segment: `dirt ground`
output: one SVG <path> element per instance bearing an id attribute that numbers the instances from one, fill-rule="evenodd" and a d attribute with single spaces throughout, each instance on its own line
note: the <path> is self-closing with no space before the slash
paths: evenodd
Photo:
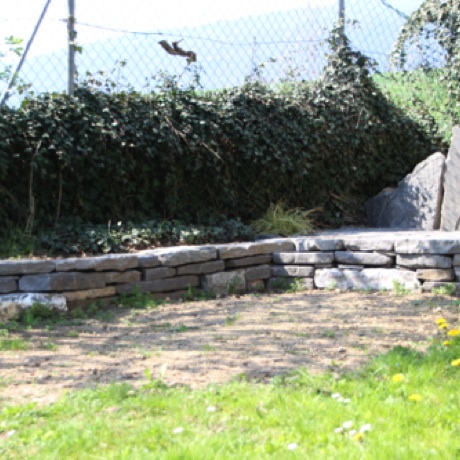
<path id="1" fill-rule="evenodd" d="M 424 348 L 437 333 L 435 319 L 443 316 L 454 324 L 458 322 L 458 302 L 451 298 L 429 294 L 408 295 L 399 297 L 391 293 L 349 293 L 306 291 L 290 294 L 262 294 L 203 301 L 167 303 L 154 309 L 115 309 L 113 317 L 107 321 L 93 319 L 83 320 L 77 325 L 58 325 L 50 330 L 42 327 L 11 333 L 8 338 L 21 338 L 30 344 L 28 350 L 0 352 L 0 405 L 28 402 L 50 403 L 67 391 L 112 382 L 128 382 L 134 385 L 147 384 L 146 371 L 170 385 L 187 385 L 195 389 L 211 383 L 223 383 L 239 377 L 265 381 L 276 375 L 305 366 L 312 374 L 329 370 L 337 372 L 358 367 L 375 355 L 384 352 L 397 345 Z"/>

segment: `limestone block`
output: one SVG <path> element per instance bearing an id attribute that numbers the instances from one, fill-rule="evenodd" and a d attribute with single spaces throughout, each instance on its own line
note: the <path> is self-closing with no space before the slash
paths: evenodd
<path id="1" fill-rule="evenodd" d="M 136 270 L 131 270 L 124 272 L 110 272 L 104 273 L 106 278 L 106 284 L 113 284 L 132 283 L 140 281 L 141 277 L 141 272 Z"/>
<path id="2" fill-rule="evenodd" d="M 0 295 L 0 321 L 6 321 L 19 318 L 23 310 L 32 307 L 35 303 L 39 303 L 44 306 L 56 311 L 63 312 L 67 311 L 67 305 L 65 297 L 61 295 L 50 295 L 34 293 L 30 293 L 26 294 L 22 293 L 20 294 L 10 294 Z"/>
<path id="3" fill-rule="evenodd" d="M 405 239 L 395 242 L 395 252 L 402 254 L 460 254 L 460 239 L 452 238 L 447 238 L 443 235 L 422 239 Z"/>
<path id="4" fill-rule="evenodd" d="M 216 294 L 224 295 L 245 292 L 246 288 L 245 271 L 243 268 L 238 270 L 230 271 L 204 275 L 203 278 L 203 289 L 214 292 Z"/>
<path id="5" fill-rule="evenodd" d="M 331 239 L 311 238 L 307 238 L 297 241 L 296 247 L 298 252 L 319 251 L 334 251 L 343 249 L 343 239 Z"/>
<path id="6" fill-rule="evenodd" d="M 225 269 L 225 262 L 221 260 L 212 261 L 206 262 L 199 264 L 194 264 L 177 267 L 177 275 L 202 274 L 207 274 L 226 270 Z"/>
<path id="7" fill-rule="evenodd" d="M 442 183 L 445 157 L 438 151 L 416 166 L 412 173 L 406 176 L 398 185 L 397 189 L 391 192 L 387 192 L 370 199 L 365 203 L 369 226 L 380 228 L 397 228 L 408 229 L 431 230 L 439 228 L 440 222 L 440 214 L 442 195 Z"/>
<path id="8" fill-rule="evenodd" d="M 441 282 L 444 281 L 453 281 L 455 278 L 454 270 L 450 269 L 417 269 L 416 274 L 417 278 L 421 280 Z"/>
<path id="9" fill-rule="evenodd" d="M 250 243 L 238 243 L 226 245 L 218 245 L 219 257 L 221 259 L 233 259 L 264 254 L 270 254 L 274 252 L 284 252 L 295 251 L 296 247 L 294 242 L 289 239 L 273 239 L 269 240 L 264 240 L 260 242 Z"/>
<path id="10" fill-rule="evenodd" d="M 454 270 L 455 280 L 460 281 L 460 267 L 455 267 Z"/>
<path id="11" fill-rule="evenodd" d="M 314 273 L 314 267 L 304 266 L 287 265 L 283 266 L 271 266 L 271 275 L 273 278 L 284 277 L 302 278 L 309 277 L 313 277 Z"/>
<path id="12" fill-rule="evenodd" d="M 174 291 L 185 290 L 191 287 L 197 287 L 200 283 L 199 277 L 194 275 L 187 276 L 178 276 L 171 278 L 167 278 L 150 281 L 143 281 L 136 283 L 128 284 L 124 284 L 116 286 L 116 290 L 117 294 L 125 294 L 137 289 L 143 293 L 147 292 L 158 293 Z"/>
<path id="13" fill-rule="evenodd" d="M 0 280 L 0 293 L 5 293 L 14 292 L 18 290 L 18 283 L 17 281 L 18 277 L 1 277 Z"/>
<path id="14" fill-rule="evenodd" d="M 325 264 L 329 264 L 334 262 L 334 253 L 330 252 L 305 252 L 301 253 L 277 253 L 273 254 L 273 261 L 275 264 L 290 265 L 304 265 Z"/>
<path id="15" fill-rule="evenodd" d="M 26 275 L 19 279 L 19 290 L 27 292 L 54 291 L 65 291 L 89 289 L 93 289 L 107 286 L 106 285 L 106 278 L 104 273 L 87 273 L 72 272 L 68 273 L 55 273 L 39 275 Z"/>
<path id="16" fill-rule="evenodd" d="M 166 248 L 155 251 L 155 255 L 157 255 L 160 265 L 167 266 L 175 266 L 184 265 L 209 261 L 217 258 L 217 251 L 215 247 L 211 246 L 189 246 L 185 247 Z"/>
<path id="17" fill-rule="evenodd" d="M 374 238 L 369 235 L 369 237 L 365 239 L 344 239 L 344 245 L 345 249 L 349 251 L 367 251 L 388 252 L 392 252 L 394 248 L 394 240 L 387 240 L 378 238 Z"/>
<path id="18" fill-rule="evenodd" d="M 268 284 L 268 289 L 273 290 L 281 290 L 283 291 L 291 289 L 294 284 L 299 290 L 312 290 L 315 288 L 314 285 L 313 278 L 307 278 L 287 277 L 283 276 L 281 277 L 273 277 L 269 279 Z"/>
<path id="19" fill-rule="evenodd" d="M 351 265 L 345 264 L 337 264 L 337 268 L 341 269 L 356 270 L 361 270 L 365 268 L 365 266 L 363 265 L 349 264 Z M 328 267 L 324 267 L 322 268 L 326 268 Z"/>
<path id="20" fill-rule="evenodd" d="M 176 273 L 176 269 L 171 267 L 158 267 L 154 268 L 143 269 L 143 281 L 151 281 L 159 279 L 175 277 Z"/>
<path id="21" fill-rule="evenodd" d="M 250 281 L 267 279 L 270 278 L 271 273 L 270 272 L 270 266 L 268 265 L 262 265 L 260 266 L 254 267 L 250 267 L 245 269 L 245 277 L 246 281 Z"/>
<path id="22" fill-rule="evenodd" d="M 37 274 L 42 273 L 49 273 L 55 270 L 55 265 L 54 261 L 48 260 L 2 260 L 0 264 L 0 276 L 11 275 Z"/>
<path id="23" fill-rule="evenodd" d="M 328 269 L 316 270 L 314 280 L 316 287 L 321 288 L 336 288 L 342 290 L 363 290 L 367 289 L 380 290 L 393 290 L 395 281 L 409 290 L 418 291 L 420 288 L 420 283 L 417 279 L 415 272 L 407 270 L 403 270 L 382 268 L 368 268 L 360 271 L 354 270 L 343 270 L 336 268 Z"/>
<path id="24" fill-rule="evenodd" d="M 116 286 L 110 286 L 104 288 L 76 291 L 64 292 L 63 295 L 66 298 L 67 302 L 74 302 L 78 301 L 95 299 L 100 298 L 112 297 L 116 295 Z"/>
<path id="25" fill-rule="evenodd" d="M 460 266 L 460 256 L 459 254 L 455 254 L 457 255 L 454 255 L 453 262 L 453 266 Z"/>
<path id="26" fill-rule="evenodd" d="M 138 267 L 138 260 L 136 256 L 131 254 L 112 254 L 103 256 L 83 258 L 78 258 L 60 259 L 54 261 L 57 272 L 70 271 L 106 271 L 111 270 L 118 271 L 122 271 Z"/>
<path id="27" fill-rule="evenodd" d="M 148 252 L 141 252 L 137 254 L 138 262 L 138 266 L 141 268 L 146 268 L 155 267 L 160 265 L 160 262 L 157 255 L 156 255 L 150 251 Z"/>
<path id="28" fill-rule="evenodd" d="M 225 268 L 236 268 L 249 266 L 256 265 L 261 265 L 270 264 L 272 261 L 272 254 L 264 254 L 262 255 L 245 257 L 236 259 L 229 259 L 225 260 Z"/>
<path id="29" fill-rule="evenodd" d="M 431 292 L 435 289 L 441 288 L 444 287 L 449 288 L 451 284 L 455 286 L 455 292 L 453 292 L 454 295 L 459 296 L 460 294 L 460 283 L 458 282 L 443 282 L 427 281 L 423 283 L 422 287 L 422 291 L 425 292 Z"/>
<path id="30" fill-rule="evenodd" d="M 387 266 L 393 264 L 393 258 L 379 253 L 364 252 L 335 251 L 335 259 L 338 263 L 345 264 L 360 264 L 370 266 Z"/>
<path id="31" fill-rule="evenodd" d="M 441 213 L 441 222 L 440 229 L 444 231 L 453 231 L 460 230 L 460 127 L 454 125 L 452 132 L 452 136 L 451 145 L 447 157 L 443 181 L 444 191 L 444 196 Z"/>
<path id="32" fill-rule="evenodd" d="M 396 257 L 396 265 L 403 267 L 414 268 L 414 269 L 423 268 L 435 268 L 446 269 L 452 267 L 452 258 L 448 256 L 436 255 L 428 255 L 406 254 L 398 254 Z"/>

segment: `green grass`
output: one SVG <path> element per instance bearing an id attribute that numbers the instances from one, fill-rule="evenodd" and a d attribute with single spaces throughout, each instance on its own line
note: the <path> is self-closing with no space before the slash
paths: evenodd
<path id="1" fill-rule="evenodd" d="M 425 354 L 408 348 L 397 347 L 385 355 L 378 357 L 366 368 L 354 373 L 313 376 L 302 370 L 274 379 L 268 384 L 255 383 L 242 379 L 222 386 L 212 385 L 203 390 L 165 386 L 162 377 L 155 380 L 147 370 L 145 387 L 135 389 L 126 384 L 105 386 L 90 390 L 72 392 L 54 404 L 41 407 L 33 404 L 5 407 L 0 412 L 0 457 L 6 459 L 94 458 L 113 459 L 262 459 L 267 458 L 292 459 L 452 459 L 460 456 L 460 423 L 457 412 L 460 405 L 459 367 L 451 364 L 460 354 L 460 339 L 453 337 L 448 347 L 435 342 Z"/>
<path id="2" fill-rule="evenodd" d="M 28 349 L 28 343 L 21 339 L 10 338 L 12 339 L 6 338 L 0 338 L 0 351 L 13 351 L 24 350 Z"/>

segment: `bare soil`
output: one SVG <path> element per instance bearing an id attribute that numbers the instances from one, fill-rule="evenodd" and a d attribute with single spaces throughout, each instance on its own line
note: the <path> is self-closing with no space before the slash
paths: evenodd
<path id="1" fill-rule="evenodd" d="M 150 371 L 153 378 L 162 378 L 168 385 L 187 385 L 195 389 L 211 383 L 227 382 L 238 377 L 266 381 L 275 376 L 303 366 L 313 373 L 328 371 L 339 372 L 363 366 L 372 357 L 399 345 L 424 349 L 438 332 L 435 322 L 441 315 L 455 324 L 458 320 L 458 304 L 452 298 L 427 294 L 410 295 L 399 297 L 391 293 L 350 293 L 307 291 L 290 294 L 262 294 L 203 301 L 167 303 L 151 310 L 114 309 L 110 321 L 87 319 L 71 325 L 57 325 L 50 330 L 42 327 L 11 333 L 8 338 L 21 338 L 30 345 L 26 351 L 0 351 L 0 405 L 28 402 L 48 403 L 54 401 L 66 391 L 114 382 L 127 382 L 136 386 L 147 383 L 145 372 Z"/>

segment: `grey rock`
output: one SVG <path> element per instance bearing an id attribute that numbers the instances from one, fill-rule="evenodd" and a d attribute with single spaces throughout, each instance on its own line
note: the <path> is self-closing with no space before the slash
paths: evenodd
<path id="1" fill-rule="evenodd" d="M 344 291 L 349 290 L 363 290 L 367 289 L 378 290 L 393 290 L 396 282 L 405 288 L 414 291 L 419 291 L 421 286 L 416 276 L 415 272 L 407 270 L 390 269 L 382 268 L 368 268 L 360 271 L 354 270 L 344 270 L 334 268 L 330 269 L 316 270 L 314 280 L 316 287 L 325 289 L 332 288 L 336 288 Z"/>
<path id="2" fill-rule="evenodd" d="M 365 266 L 364 265 L 360 265 L 350 264 L 351 265 L 345 264 L 337 264 L 337 268 L 341 269 L 356 270 L 361 270 L 365 268 Z M 326 268 L 328 267 L 324 267 L 322 268 Z"/>
<path id="3" fill-rule="evenodd" d="M 296 247 L 294 241 L 287 239 L 275 239 L 271 240 L 265 240 L 260 242 L 250 243 L 238 243 L 218 246 L 219 256 L 222 259 L 233 259 L 264 254 L 270 254 L 274 252 L 295 251 Z"/>
<path id="4" fill-rule="evenodd" d="M 437 255 L 428 255 L 406 254 L 398 254 L 396 257 L 396 263 L 398 266 L 412 268 L 416 269 L 421 268 L 439 268 L 444 269 L 451 268 L 452 264 L 452 258 L 447 256 Z"/>
<path id="5" fill-rule="evenodd" d="M 395 251 L 400 254 L 453 254 L 460 253 L 460 239 L 450 239 L 444 235 L 440 235 L 439 237 L 432 237 L 423 239 L 419 238 L 405 239 L 395 242 Z"/>
<path id="6" fill-rule="evenodd" d="M 115 284 L 132 283 L 137 282 L 141 280 L 141 275 L 140 271 L 134 270 L 130 270 L 125 272 L 110 272 L 104 273 L 106 278 L 106 284 Z"/>
<path id="7" fill-rule="evenodd" d="M 296 289 L 303 290 L 312 290 L 315 288 L 313 278 L 307 278 L 287 277 L 281 276 L 283 277 L 274 277 L 269 279 L 268 284 L 268 289 L 273 290 L 280 290 L 284 291 L 287 290 L 292 289 L 293 286 L 296 286 Z"/>
<path id="8" fill-rule="evenodd" d="M 374 238 L 370 235 L 369 238 L 363 239 L 344 239 L 344 246 L 346 250 L 351 251 L 369 251 L 388 252 L 392 252 L 394 248 L 394 241 L 389 239 Z"/>
<path id="9" fill-rule="evenodd" d="M 216 294 L 225 295 L 245 292 L 246 288 L 245 271 L 244 269 L 237 270 L 204 275 L 202 278 L 203 282 L 203 289 L 214 292 Z"/>
<path id="10" fill-rule="evenodd" d="M 199 286 L 200 281 L 199 276 L 191 275 L 189 276 L 177 276 L 173 278 L 167 278 L 150 281 L 142 281 L 138 283 L 126 284 L 116 286 L 117 294 L 125 294 L 137 289 L 143 293 L 149 292 L 156 293 L 164 293 L 172 291 L 177 291 Z"/>
<path id="11" fill-rule="evenodd" d="M 454 270 L 450 269 L 416 269 L 416 275 L 418 279 L 426 281 L 433 281 L 438 282 L 449 281 L 453 281 L 455 278 Z"/>
<path id="12" fill-rule="evenodd" d="M 442 193 L 442 183 L 445 157 L 438 151 L 416 166 L 413 172 L 400 182 L 396 190 L 384 193 L 372 198 L 366 202 L 366 209 L 369 225 L 373 227 L 430 230 L 439 228 Z"/>
<path id="13" fill-rule="evenodd" d="M 298 251 L 302 251 L 306 252 L 311 251 L 331 251 L 342 250 L 344 247 L 342 239 L 330 239 L 312 238 L 308 238 L 297 241 L 296 246 Z"/>
<path id="14" fill-rule="evenodd" d="M 12 294 L 0 295 L 0 321 L 6 321 L 19 318 L 23 310 L 32 307 L 36 302 L 51 309 L 59 312 L 63 312 L 67 311 L 67 305 L 65 297 L 61 295 L 49 295 L 34 293 L 22 294 Z"/>
<path id="15" fill-rule="evenodd" d="M 260 265 L 262 266 L 254 267 L 250 267 L 245 269 L 245 277 L 246 281 L 250 281 L 261 280 L 270 278 L 271 273 L 270 270 L 270 266 L 268 265 Z"/>
<path id="16" fill-rule="evenodd" d="M 37 274 L 42 273 L 49 273 L 55 270 L 55 265 L 54 261 L 48 260 L 2 260 L 0 264 L 0 276 L 11 275 Z"/>
<path id="17" fill-rule="evenodd" d="M 118 271 L 122 271 L 138 267 L 138 260 L 135 255 L 127 254 L 113 254 L 98 257 L 78 258 L 72 258 L 59 260 L 55 260 L 56 272 L 71 271 L 106 271 L 111 270 Z"/>
<path id="18" fill-rule="evenodd" d="M 235 259 L 229 259 L 225 260 L 225 268 L 236 268 L 249 266 L 256 265 L 261 265 L 270 264 L 272 261 L 272 254 L 264 254 L 261 255 L 246 257 Z"/>
<path id="19" fill-rule="evenodd" d="M 0 293 L 7 293 L 14 292 L 18 290 L 18 277 L 1 277 L 0 280 Z"/>
<path id="20" fill-rule="evenodd" d="M 453 260 L 453 266 L 460 266 L 460 256 L 459 254 L 455 254 L 457 255 L 454 255 Z"/>
<path id="21" fill-rule="evenodd" d="M 151 281 L 159 279 L 175 277 L 176 273 L 176 269 L 171 267 L 157 267 L 155 268 L 149 268 L 143 270 L 143 281 Z"/>
<path id="22" fill-rule="evenodd" d="M 338 263 L 345 264 L 358 264 L 376 266 L 387 266 L 393 264 L 393 258 L 379 253 L 362 252 L 335 251 L 335 259 Z"/>
<path id="23" fill-rule="evenodd" d="M 454 273 L 455 279 L 456 281 L 460 281 L 460 269 L 459 267 L 455 267 L 454 269 Z"/>
<path id="24" fill-rule="evenodd" d="M 334 262 L 334 253 L 328 252 L 312 252 L 308 253 L 304 252 L 305 253 L 273 253 L 273 261 L 275 264 L 292 265 L 302 265 L 325 264 L 329 264 Z"/>
<path id="25" fill-rule="evenodd" d="M 160 262 L 157 255 L 156 255 L 150 251 L 148 252 L 142 252 L 138 254 L 137 255 L 139 268 L 146 268 L 155 267 L 160 265 Z"/>
<path id="26" fill-rule="evenodd" d="M 64 292 L 63 295 L 66 299 L 68 303 L 94 299 L 112 297 L 116 295 L 116 286 L 110 286 L 108 287 L 100 288 L 96 289 L 92 289 L 79 291 L 74 291 Z"/>
<path id="27" fill-rule="evenodd" d="M 286 265 L 284 266 L 271 266 L 271 276 L 274 278 L 285 277 L 302 278 L 309 277 L 313 277 L 315 268 L 308 266 L 304 266 Z"/>
<path id="28" fill-rule="evenodd" d="M 188 247 L 181 247 L 162 249 L 155 251 L 155 252 L 161 265 L 166 266 L 177 266 L 204 262 L 216 259 L 217 257 L 217 251 L 215 247 L 211 246 L 192 246 Z"/>
<path id="29" fill-rule="evenodd" d="M 247 284 L 247 290 L 251 292 L 257 292 L 264 291 L 265 289 L 265 284 L 264 280 L 255 280 L 251 281 L 248 281 Z"/>
<path id="30" fill-rule="evenodd" d="M 217 260 L 198 264 L 193 264 L 189 265 L 181 266 L 177 268 L 177 275 L 202 274 L 207 274 L 226 270 L 225 269 L 225 262 L 221 260 Z"/>
<path id="31" fill-rule="evenodd" d="M 19 281 L 19 290 L 27 292 L 54 291 L 65 291 L 89 289 L 93 289 L 107 286 L 106 285 L 106 278 L 104 273 L 87 273 L 71 272 L 69 273 L 55 273 L 39 275 L 27 275 L 22 277 Z"/>
<path id="32" fill-rule="evenodd" d="M 444 191 L 444 198 L 441 213 L 441 222 L 440 229 L 444 231 L 453 231 L 460 230 L 460 127 L 453 126 L 451 144 L 447 157 L 443 181 Z"/>

